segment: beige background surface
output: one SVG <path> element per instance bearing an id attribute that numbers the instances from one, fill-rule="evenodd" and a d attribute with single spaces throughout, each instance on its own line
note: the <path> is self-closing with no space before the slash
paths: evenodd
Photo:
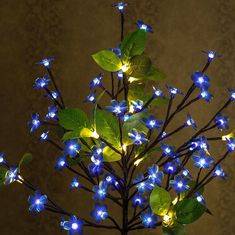
<path id="1" fill-rule="evenodd" d="M 71 178 L 66 172 L 58 175 L 52 167 L 58 152 L 49 146 L 38 144 L 36 139 L 28 134 L 26 123 L 32 111 L 46 113 L 46 104 L 40 92 L 31 88 L 35 77 L 42 75 L 43 71 L 33 64 L 37 61 L 46 56 L 57 58 L 53 66 L 66 102 L 70 106 L 78 105 L 86 109 L 82 102 L 88 91 L 87 82 L 100 71 L 92 61 L 90 55 L 100 49 L 117 46 L 119 38 L 119 16 L 110 6 L 115 2 L 110 0 L 0 0 L 0 96 L 0 108 L 1 112 L 0 121 L 0 149 L 6 153 L 9 160 L 16 163 L 24 152 L 30 151 L 35 155 L 35 160 L 25 172 L 32 181 L 55 198 L 64 207 L 79 213 L 84 214 L 90 206 L 85 195 L 78 192 L 71 194 L 66 192 Z M 217 97 L 210 106 L 200 109 L 197 105 L 192 112 L 200 123 L 211 115 L 224 101 L 227 87 L 235 86 L 234 76 L 235 60 L 235 0 L 141 0 L 131 1 L 126 14 L 128 22 L 125 29 L 135 29 L 134 22 L 139 18 L 152 25 L 155 33 L 149 38 L 148 52 L 155 63 L 167 73 L 169 83 L 184 89 L 190 85 L 189 75 L 195 70 L 201 68 L 205 60 L 199 50 L 215 50 L 223 56 L 214 63 L 209 72 L 213 82 L 212 89 Z M 58 224 L 59 218 L 55 215 L 44 213 L 37 216 L 30 215 L 27 210 L 27 199 L 29 192 L 19 185 L 0 189 L 0 235 L 32 235 L 44 235 L 61 234 Z M 228 182 L 216 181 L 207 190 L 206 195 L 209 207 L 216 216 L 211 217 L 206 215 L 188 229 L 188 234 L 193 235 L 199 234 L 206 235 L 235 235 L 234 207 L 235 179 L 234 170 L 235 156 L 231 156 L 225 167 L 229 174 Z M 100 230 L 87 230 L 86 235 L 101 234 L 116 234 Z M 134 233 L 132 234 L 158 234 L 157 230 Z M 227 113 L 235 120 L 234 106 Z M 221 153 L 221 146 L 216 146 L 215 153 Z"/>

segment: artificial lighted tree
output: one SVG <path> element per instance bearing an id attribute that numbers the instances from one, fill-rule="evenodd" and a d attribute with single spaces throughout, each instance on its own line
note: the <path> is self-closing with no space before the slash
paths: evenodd
<path id="1" fill-rule="evenodd" d="M 21 172 L 22 165 L 28 162 L 32 157 L 29 153 L 25 154 L 17 166 L 11 166 L 6 160 L 3 153 L 0 154 L 0 185 L 7 185 L 17 181 L 34 192 L 28 199 L 31 212 L 38 213 L 44 210 L 63 216 L 60 223 L 62 229 L 66 230 L 71 235 L 83 233 L 84 227 L 92 227 L 116 230 L 125 235 L 134 230 L 151 229 L 162 227 L 164 234 L 185 235 L 185 225 L 192 223 L 205 213 L 211 213 L 202 195 L 205 187 L 214 179 L 220 177 L 224 179 L 226 175 L 220 165 L 235 148 L 235 140 L 232 133 L 228 133 L 214 137 L 208 137 L 208 132 L 217 128 L 221 130 L 228 129 L 228 118 L 220 114 L 235 100 L 235 91 L 229 90 L 228 100 L 200 129 L 189 113 L 182 123 L 174 131 L 168 128 L 180 112 L 188 109 L 197 101 L 210 102 L 213 97 L 209 91 L 210 82 L 209 78 L 205 73 L 213 60 L 219 56 L 214 52 L 203 52 L 207 57 L 206 63 L 202 70 L 194 72 L 191 77 L 192 85 L 185 94 L 175 87 L 167 85 L 165 95 L 157 86 L 165 77 L 164 73 L 152 65 L 151 61 L 144 52 L 148 33 L 152 33 L 152 28 L 141 21 L 137 21 L 137 30 L 124 36 L 124 11 L 127 4 L 119 3 L 114 7 L 120 12 L 121 20 L 121 42 L 118 48 L 100 51 L 92 56 L 94 60 L 105 72 L 94 78 L 90 84 L 91 93 L 85 101 L 93 104 L 92 112 L 88 116 L 80 108 L 70 108 L 66 106 L 57 85 L 51 69 L 51 63 L 54 59 L 45 59 L 38 63 L 44 67 L 48 74 L 36 79 L 34 87 L 45 91 L 52 104 L 48 108 L 48 112 L 42 120 L 37 113 L 32 113 L 32 118 L 28 123 L 31 133 L 43 126 L 48 129 L 40 135 L 40 140 L 51 144 L 57 148 L 61 153 L 56 162 L 56 171 L 71 171 L 75 175 L 71 182 L 71 188 L 85 191 L 94 198 L 94 206 L 90 214 L 93 220 L 75 215 L 62 208 L 25 177 Z M 210 145 L 211 141 L 226 141 L 226 149 L 223 156 L 215 157 L 210 156 Z M 192 128 L 193 134 L 179 146 L 170 145 L 173 136 L 186 128 Z M 115 214 L 104 204 L 109 200 L 120 208 L 122 221 L 118 221 L 119 216 Z M 56 127 L 60 129 L 61 143 L 56 142 L 50 134 L 50 127 Z M 167 107 L 163 119 L 156 119 L 155 112 L 160 106 Z M 138 168 L 147 159 L 153 163 L 143 172 L 138 172 Z M 110 98 L 111 103 L 103 107 L 99 102 L 106 96 Z M 111 90 L 104 87 L 103 80 L 111 80 Z M 193 174 L 187 169 L 191 164 L 198 170 Z M 145 87 L 153 84 L 153 89 L 149 92 Z"/>

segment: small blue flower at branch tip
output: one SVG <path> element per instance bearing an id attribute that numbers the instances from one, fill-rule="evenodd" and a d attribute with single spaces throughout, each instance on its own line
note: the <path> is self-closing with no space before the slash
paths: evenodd
<path id="1" fill-rule="evenodd" d="M 223 129 L 228 129 L 228 118 L 227 116 L 223 116 L 220 114 L 216 116 L 215 121 L 216 126 L 217 124 L 218 129 L 222 130 Z"/>
<path id="2" fill-rule="evenodd" d="M 81 186 L 80 182 L 78 181 L 78 177 L 76 177 L 72 179 L 71 184 L 71 189 L 78 188 L 82 187 Z"/>
<path id="3" fill-rule="evenodd" d="M 173 147 L 167 144 L 161 143 L 161 149 L 163 152 L 163 154 L 169 157 L 174 157 L 175 155 L 175 151 L 174 153 Z"/>
<path id="4" fill-rule="evenodd" d="M 63 156 L 58 157 L 57 159 L 55 168 L 58 170 L 62 170 L 65 166 L 66 168 L 67 162 L 66 157 L 62 155 Z"/>
<path id="5" fill-rule="evenodd" d="M 182 192 L 184 192 L 188 190 L 190 188 L 188 184 L 189 182 L 189 178 L 186 178 L 181 175 L 177 175 L 173 178 L 175 179 L 170 181 L 170 186 L 175 189 L 176 193 L 179 194 Z"/>
<path id="6" fill-rule="evenodd" d="M 49 84 L 50 80 L 47 75 L 46 75 L 42 77 L 36 78 L 35 83 L 33 87 L 37 89 L 46 88 L 47 88 L 48 84 Z"/>
<path id="7" fill-rule="evenodd" d="M 133 108 L 134 112 L 140 112 L 142 109 L 144 104 L 142 100 L 138 100 L 136 101 L 131 101 L 131 104 Z"/>
<path id="8" fill-rule="evenodd" d="M 214 177 L 222 177 L 220 178 L 225 179 L 226 175 L 227 176 L 223 169 L 220 165 L 217 165 L 214 171 L 214 175 L 213 173 Z"/>
<path id="9" fill-rule="evenodd" d="M 49 131 L 45 131 L 47 132 L 43 132 L 40 136 L 40 141 L 42 141 L 42 142 L 47 140 L 50 138 L 48 137 Z"/>
<path id="10" fill-rule="evenodd" d="M 47 68 L 50 68 L 50 63 L 54 61 L 54 58 L 47 58 L 43 59 L 35 64 L 40 65 L 42 65 Z"/>
<path id="11" fill-rule="evenodd" d="M 166 87 L 170 94 L 173 99 L 177 94 L 182 95 L 184 94 L 178 89 L 174 87 L 167 85 L 166 86 Z"/>
<path id="12" fill-rule="evenodd" d="M 45 204 L 47 203 L 48 199 L 46 195 L 42 195 L 40 192 L 36 191 L 34 196 L 29 196 L 28 201 L 30 205 L 29 210 L 30 212 L 34 212 L 39 213 L 45 209 Z"/>
<path id="13" fill-rule="evenodd" d="M 5 178 L 6 178 L 4 182 L 5 185 L 11 184 L 12 183 L 18 179 L 18 168 L 14 167 L 10 167 L 9 171 L 7 171 Z"/>
<path id="14" fill-rule="evenodd" d="M 152 28 L 150 25 L 144 23 L 143 21 L 139 20 L 138 20 L 136 24 L 138 28 L 143 30 L 148 33 L 153 33 Z"/>
<path id="15" fill-rule="evenodd" d="M 109 174 L 105 174 L 103 177 L 103 180 L 106 184 L 108 186 L 112 185 L 115 181 L 115 177 L 113 175 Z"/>
<path id="16" fill-rule="evenodd" d="M 87 96 L 87 97 L 84 101 L 84 103 L 88 103 L 88 102 L 92 103 L 96 103 L 96 98 L 95 97 L 96 91 L 93 92 Z"/>
<path id="17" fill-rule="evenodd" d="M 121 50 L 118 46 L 117 48 L 111 48 L 110 50 L 114 53 L 121 59 Z"/>
<path id="18" fill-rule="evenodd" d="M 126 114 L 122 115 L 119 116 L 122 121 L 126 122 L 132 115 L 131 113 L 124 113 Z"/>
<path id="19" fill-rule="evenodd" d="M 204 136 L 202 136 L 197 139 L 193 141 L 188 145 L 190 146 L 189 149 L 190 151 L 193 150 L 197 149 L 199 151 L 201 150 L 206 151 L 208 150 L 210 146 L 207 143 L 207 138 Z"/>
<path id="20" fill-rule="evenodd" d="M 159 167 L 155 164 L 153 165 L 151 166 L 153 167 L 148 167 L 147 171 L 148 173 L 148 179 L 150 183 L 156 185 L 160 186 L 162 181 L 164 177 L 164 173 L 161 171 L 159 171 Z"/>
<path id="21" fill-rule="evenodd" d="M 174 174 L 175 173 L 177 168 L 176 165 L 171 162 L 167 163 L 164 165 L 164 172 L 167 174 Z"/>
<path id="22" fill-rule="evenodd" d="M 139 174 L 135 180 L 133 180 L 133 184 L 135 184 L 139 194 L 142 194 L 146 192 L 147 191 L 149 191 L 153 188 L 151 187 L 150 187 L 149 183 L 146 178 L 145 178 L 143 174 Z"/>
<path id="23" fill-rule="evenodd" d="M 106 145 L 104 145 L 106 144 L 102 142 L 98 148 L 98 146 L 94 146 L 92 147 L 92 151 L 91 156 L 98 156 L 103 154 L 103 151 Z"/>
<path id="24" fill-rule="evenodd" d="M 227 144 L 226 144 L 228 152 L 231 152 L 235 150 L 235 139 L 234 138 L 230 138 L 228 139 L 227 140 Z"/>
<path id="25" fill-rule="evenodd" d="M 111 106 L 109 106 L 105 109 L 108 111 L 113 113 L 117 116 L 119 116 L 127 111 L 127 101 L 123 100 L 124 101 L 119 102 L 115 100 L 111 100 Z"/>
<path id="26" fill-rule="evenodd" d="M 118 9 L 120 13 L 122 13 L 123 15 L 125 7 L 129 4 L 121 2 L 114 5 L 114 7 Z"/>
<path id="27" fill-rule="evenodd" d="M 136 194 L 132 199 L 132 207 L 138 207 L 142 208 L 144 207 L 144 203 L 147 201 L 146 197 L 145 197 L 140 194 Z"/>
<path id="28" fill-rule="evenodd" d="M 132 140 L 133 140 L 135 145 L 139 145 L 146 144 L 148 141 L 147 137 L 146 139 L 146 134 L 143 132 L 139 132 L 135 129 L 133 129 L 128 133 L 128 137 Z"/>
<path id="29" fill-rule="evenodd" d="M 95 204 L 94 208 L 91 212 L 91 216 L 94 218 L 96 223 L 100 223 L 102 221 L 106 220 L 106 219 L 108 216 L 107 206 L 106 205 L 102 205 L 97 203 L 98 204 Z"/>
<path id="30" fill-rule="evenodd" d="M 4 155 L 6 155 L 2 152 L 0 152 L 0 164 L 6 163 L 5 162 Z"/>
<path id="31" fill-rule="evenodd" d="M 165 97 L 163 93 L 160 89 L 153 87 L 154 92 L 154 96 L 153 94 L 154 98 L 155 98 L 162 97 L 160 98 L 165 98 Z"/>
<path id="32" fill-rule="evenodd" d="M 196 200 L 204 206 L 206 206 L 206 203 L 202 195 L 197 192 L 196 195 Z"/>
<path id="33" fill-rule="evenodd" d="M 95 87 L 102 87 L 103 86 L 101 81 L 102 79 L 102 74 L 99 74 L 98 76 L 93 79 L 90 83 L 90 89 L 93 89 Z"/>
<path id="34" fill-rule="evenodd" d="M 48 106 L 48 113 L 46 115 L 45 120 L 53 119 L 57 120 L 57 116 L 58 108 L 54 106 Z"/>
<path id="35" fill-rule="evenodd" d="M 146 213 L 142 213 L 140 216 L 140 218 L 144 227 L 147 228 L 156 228 L 158 220 L 157 216 L 156 216 L 151 212 L 150 211 Z"/>
<path id="36" fill-rule="evenodd" d="M 39 119 L 39 114 L 37 113 L 32 113 L 32 117 L 30 121 L 28 121 L 28 124 L 27 122 L 29 129 L 30 127 L 30 132 L 33 132 L 38 129 L 41 124 L 41 121 Z"/>
<path id="37" fill-rule="evenodd" d="M 144 118 L 143 117 L 143 121 L 146 127 L 151 130 L 157 128 L 155 129 L 159 129 L 161 126 L 163 122 L 161 120 L 157 120 L 153 115 L 148 116 L 150 117 Z"/>
<path id="38" fill-rule="evenodd" d="M 201 51 L 205 54 L 207 54 L 208 60 L 209 62 L 213 60 L 214 58 L 219 57 L 221 56 L 216 53 L 217 52 L 211 51 Z"/>
<path id="39" fill-rule="evenodd" d="M 50 96 L 48 93 L 48 97 L 53 100 L 54 100 L 58 99 L 59 95 L 59 93 L 55 91 L 50 91 Z"/>
<path id="40" fill-rule="evenodd" d="M 208 102 L 209 102 L 213 99 L 213 95 L 208 91 L 204 89 L 202 89 L 200 95 L 199 94 L 198 98 L 203 99 Z"/>
<path id="41" fill-rule="evenodd" d="M 200 89 L 208 90 L 207 89 L 209 88 L 210 84 L 209 80 L 210 82 L 210 80 L 208 76 L 204 74 L 200 71 L 197 71 L 191 75 L 191 78 L 197 88 L 198 87 Z"/>
<path id="42" fill-rule="evenodd" d="M 197 155 L 192 156 L 192 160 L 194 161 L 194 166 L 197 168 L 208 168 L 206 169 L 210 168 L 214 161 L 213 162 L 213 157 L 209 157 L 203 152 L 201 152 L 200 155 L 197 156 Z"/>
<path id="43" fill-rule="evenodd" d="M 190 178 L 192 178 L 192 177 L 188 169 L 182 169 L 182 176 Z"/>
<path id="44" fill-rule="evenodd" d="M 89 172 L 91 175 L 93 177 L 97 175 L 102 175 L 103 173 L 103 159 L 102 161 L 97 159 L 97 157 L 95 162 L 88 165 L 88 168 Z"/>
<path id="45" fill-rule="evenodd" d="M 93 195 L 93 199 L 96 201 L 101 200 L 99 201 L 103 201 L 105 200 L 107 196 L 108 188 L 107 184 L 103 181 L 102 181 L 98 184 L 100 185 L 96 185 L 93 187 L 93 191 L 95 194 Z"/>
<path id="46" fill-rule="evenodd" d="M 195 131 L 197 128 L 196 122 L 194 120 L 189 113 L 187 116 L 187 120 L 185 124 L 185 126 L 192 126 L 192 127 Z"/>
<path id="47" fill-rule="evenodd" d="M 69 232 L 67 233 L 70 235 L 74 235 L 78 234 L 82 235 L 83 233 L 83 229 L 84 221 L 82 219 L 78 218 L 75 216 L 71 216 L 69 221 L 62 220 L 60 223 L 61 227 L 65 230 Z"/>
<path id="48" fill-rule="evenodd" d="M 66 140 L 64 143 L 64 154 L 67 155 L 68 155 L 73 158 L 76 157 L 76 156 L 79 152 L 81 148 L 81 145 L 79 144 L 77 139 L 74 139 L 70 140 Z"/>
<path id="49" fill-rule="evenodd" d="M 235 99 L 235 89 L 228 89 L 228 90 L 230 94 L 230 98 L 233 102 Z"/>
<path id="50" fill-rule="evenodd" d="M 117 71 L 116 73 L 118 80 L 123 80 L 123 78 L 124 74 L 122 70 Z"/>

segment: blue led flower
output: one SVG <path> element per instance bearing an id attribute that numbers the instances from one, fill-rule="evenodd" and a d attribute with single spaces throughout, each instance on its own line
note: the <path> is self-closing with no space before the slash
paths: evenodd
<path id="1" fill-rule="evenodd" d="M 230 97 L 230 98 L 232 101 L 235 100 L 235 89 L 229 89 Z"/>
<path id="2" fill-rule="evenodd" d="M 102 78 L 102 74 L 100 74 L 90 82 L 90 89 L 93 89 L 95 87 L 102 87 L 102 84 L 101 80 Z"/>
<path id="3" fill-rule="evenodd" d="M 80 188 L 81 186 L 80 182 L 78 181 L 78 177 L 76 177 L 72 179 L 71 184 L 71 189 L 76 188 Z"/>
<path id="4" fill-rule="evenodd" d="M 93 176 L 98 175 L 102 175 L 103 171 L 103 158 L 102 154 L 98 155 L 92 155 L 91 159 L 92 163 L 90 164 L 89 164 L 88 168 L 91 175 Z"/>
<path id="5" fill-rule="evenodd" d="M 167 85 L 166 87 L 169 92 L 170 93 L 172 98 L 174 98 L 174 96 L 178 94 L 181 95 L 183 94 L 180 90 L 174 87 Z"/>
<path id="6" fill-rule="evenodd" d="M 9 171 L 7 171 L 5 178 L 6 178 L 4 182 L 5 185 L 10 184 L 17 180 L 18 176 L 18 168 L 14 167 L 10 167 Z"/>
<path id="7" fill-rule="evenodd" d="M 5 163 L 4 154 L 3 152 L 0 152 L 0 164 Z"/>
<path id="8" fill-rule="evenodd" d="M 150 187 L 149 183 L 145 178 L 143 174 L 139 174 L 135 180 L 133 180 L 133 184 L 135 184 L 137 189 L 139 190 L 137 191 L 141 194 L 143 194 L 143 193 L 152 189 L 152 187 Z"/>
<path id="9" fill-rule="evenodd" d="M 219 57 L 221 56 L 216 53 L 217 52 L 211 51 L 201 51 L 206 54 L 207 54 L 208 60 L 208 61 L 212 61 L 214 58 Z"/>
<path id="10" fill-rule="evenodd" d="M 196 195 L 196 200 L 202 204 L 203 206 L 207 206 L 206 205 L 205 201 L 202 195 L 197 192 Z"/>
<path id="11" fill-rule="evenodd" d="M 210 92 L 204 89 L 202 89 L 200 94 L 199 97 L 201 99 L 203 99 L 207 101 L 208 102 L 210 102 L 212 100 L 213 96 L 211 93 L 208 93 Z"/>
<path id="12" fill-rule="evenodd" d="M 91 102 L 92 103 L 96 103 L 96 98 L 95 97 L 96 91 L 92 92 L 94 93 L 89 94 L 85 100 L 84 99 L 84 103 Z"/>
<path id="13" fill-rule="evenodd" d="M 189 179 L 184 177 L 181 175 L 177 175 L 173 178 L 175 179 L 170 181 L 170 186 L 174 188 L 177 194 L 181 194 L 179 193 L 184 192 L 186 191 L 190 188 L 188 184 L 189 183 Z"/>
<path id="14" fill-rule="evenodd" d="M 58 157 L 56 162 L 56 166 L 55 166 L 57 170 L 60 170 L 64 168 L 65 166 L 66 168 L 67 163 L 66 158 L 63 154 L 62 156 Z"/>
<path id="15" fill-rule="evenodd" d="M 118 48 L 111 48 L 110 50 L 113 52 L 121 59 L 121 51 L 120 47 L 116 47 Z"/>
<path id="16" fill-rule="evenodd" d="M 156 185 L 160 186 L 162 181 L 164 177 L 164 173 L 161 171 L 159 171 L 159 167 L 155 164 L 153 165 L 151 166 L 153 167 L 148 167 L 147 172 L 148 170 L 148 179 L 150 183 Z"/>
<path id="17" fill-rule="evenodd" d="M 117 116 L 119 116 L 127 111 L 127 102 L 124 100 L 119 103 L 119 102 L 115 100 L 111 100 L 111 106 L 107 107 L 106 110 L 113 113 Z"/>
<path id="18" fill-rule="evenodd" d="M 39 213 L 45 209 L 45 204 L 46 204 L 48 200 L 46 195 L 42 195 L 40 192 L 36 191 L 34 196 L 29 196 L 28 201 L 30 205 L 29 210 L 30 212 L 34 212 Z"/>
<path id="19" fill-rule="evenodd" d="M 154 93 L 154 98 L 156 98 L 160 97 L 165 98 L 164 94 L 163 93 L 160 89 L 153 87 Z"/>
<path id="20" fill-rule="evenodd" d="M 49 68 L 50 67 L 50 63 L 54 61 L 54 59 L 52 58 L 47 58 L 43 59 L 39 62 L 35 63 L 39 65 L 43 65 L 44 67 Z"/>
<path id="21" fill-rule="evenodd" d="M 177 168 L 175 164 L 171 162 L 167 163 L 164 165 L 164 172 L 168 174 L 174 174 L 175 173 Z"/>
<path id="22" fill-rule="evenodd" d="M 59 95 L 59 93 L 55 91 L 52 91 L 51 89 L 50 94 L 46 95 L 52 100 L 54 100 L 58 99 Z"/>
<path id="23" fill-rule="evenodd" d="M 144 104 L 142 100 L 138 100 L 136 101 L 131 101 L 131 104 L 133 108 L 134 112 L 138 112 L 142 110 Z"/>
<path id="24" fill-rule="evenodd" d="M 44 77 L 40 77 L 35 80 L 35 83 L 33 87 L 38 89 L 45 88 L 47 87 L 50 81 L 50 80 L 46 74 Z"/>
<path id="25" fill-rule="evenodd" d="M 123 74 L 124 74 L 122 70 L 117 71 L 116 73 L 118 80 L 122 80 L 123 78 Z"/>
<path id="26" fill-rule="evenodd" d="M 66 221 L 62 220 L 60 224 L 63 229 L 69 232 L 67 233 L 70 235 L 80 234 L 81 235 L 83 234 L 83 228 L 84 222 L 83 220 L 78 218 L 75 216 L 71 216 L 69 221 Z"/>
<path id="27" fill-rule="evenodd" d="M 215 121 L 216 126 L 217 124 L 218 129 L 228 129 L 228 118 L 227 116 L 223 116 L 220 114 L 216 116 Z"/>
<path id="28" fill-rule="evenodd" d="M 108 216 L 107 207 L 106 205 L 95 204 L 94 208 L 91 212 L 91 216 L 94 218 L 96 223 L 100 223 L 100 222 L 105 220 Z"/>
<path id="29" fill-rule="evenodd" d="M 158 220 L 157 216 L 156 216 L 151 212 L 150 211 L 146 213 L 142 213 L 140 216 L 140 218 L 144 227 L 147 228 L 155 228 L 157 224 Z"/>
<path id="30" fill-rule="evenodd" d="M 50 119 L 54 119 L 57 120 L 57 114 L 58 108 L 54 106 L 49 106 L 48 109 L 48 113 L 47 113 L 45 118 L 46 120 Z"/>
<path id="31" fill-rule="evenodd" d="M 188 118 L 185 124 L 185 126 L 192 126 L 194 130 L 195 129 L 196 131 L 197 127 L 196 122 L 194 120 L 191 116 L 192 115 L 188 114 L 187 117 Z"/>
<path id="32" fill-rule="evenodd" d="M 209 149 L 209 145 L 207 144 L 207 140 L 205 136 L 201 136 L 201 137 L 194 141 L 193 141 L 189 144 L 190 146 L 189 150 L 193 150 L 197 149 L 199 152 L 200 150 L 207 151 Z"/>
<path id="33" fill-rule="evenodd" d="M 144 30 L 145 32 L 149 32 L 153 33 L 152 28 L 150 25 L 144 23 L 143 21 L 139 20 L 138 19 L 137 23 L 136 23 L 138 28 Z"/>
<path id="34" fill-rule="evenodd" d="M 146 134 L 143 132 L 139 132 L 135 129 L 133 129 L 128 133 L 128 137 L 134 141 L 134 144 L 139 145 L 146 144 L 148 141 L 147 137 L 146 139 Z"/>
<path id="35" fill-rule="evenodd" d="M 185 177 L 192 178 L 191 174 L 190 174 L 189 170 L 185 169 L 182 169 L 182 175 Z"/>
<path id="36" fill-rule="evenodd" d="M 230 138 L 228 139 L 227 140 L 227 144 L 226 144 L 228 152 L 231 152 L 235 150 L 235 139 L 234 138 Z"/>
<path id="37" fill-rule="evenodd" d="M 162 123 L 162 122 L 161 120 L 157 120 L 153 115 L 151 115 L 147 118 L 143 118 L 143 121 L 145 125 L 148 129 L 156 129 L 154 128 L 159 129 L 161 127 Z"/>
<path id="38" fill-rule="evenodd" d="M 78 142 L 77 139 L 73 139 L 71 140 L 66 140 L 64 143 L 64 151 L 65 155 L 70 155 L 70 157 L 74 158 L 79 152 L 81 148 L 81 146 Z"/>
<path id="39" fill-rule="evenodd" d="M 133 115 L 130 113 L 125 113 L 124 115 L 120 115 L 120 119 L 125 122 Z"/>
<path id="40" fill-rule="evenodd" d="M 140 194 L 136 194 L 132 199 L 132 206 L 134 207 L 138 207 L 143 208 L 144 206 L 145 201 L 146 203 L 146 198 L 144 197 Z"/>
<path id="41" fill-rule="evenodd" d="M 163 154 L 169 157 L 174 157 L 175 155 L 175 151 L 174 153 L 173 147 L 167 144 L 161 143 L 161 149 L 163 152 Z"/>
<path id="42" fill-rule="evenodd" d="M 93 198 L 95 201 L 99 200 L 104 201 L 107 195 L 108 187 L 106 183 L 102 181 L 101 181 L 98 186 L 96 184 L 93 188 L 93 192 L 95 193 L 93 196 Z"/>
<path id="43" fill-rule="evenodd" d="M 37 113 L 32 113 L 32 117 L 30 121 L 28 121 L 28 127 L 30 128 L 30 132 L 32 132 L 36 130 L 41 124 L 40 120 L 39 119 L 39 114 Z"/>
<path id="44" fill-rule="evenodd" d="M 119 10 L 119 12 L 123 14 L 124 12 L 125 7 L 129 4 L 121 2 L 119 3 L 118 3 L 115 5 L 113 6 Z"/>
<path id="45" fill-rule="evenodd" d="M 115 177 L 113 175 L 109 174 L 105 174 L 103 177 L 103 180 L 106 184 L 108 186 L 112 185 L 115 181 Z"/>
<path id="46" fill-rule="evenodd" d="M 49 131 L 45 131 L 47 132 L 43 132 L 40 136 L 40 140 L 42 141 L 44 141 L 48 140 L 49 136 L 48 138 Z"/>
<path id="47" fill-rule="evenodd" d="M 205 153 L 203 152 L 201 152 L 199 156 L 192 156 L 192 160 L 194 161 L 194 166 L 197 168 L 210 168 L 212 163 L 213 163 L 213 158 L 211 157 L 207 157 Z"/>
<path id="48" fill-rule="evenodd" d="M 217 165 L 214 171 L 214 176 L 217 177 L 222 177 L 220 178 L 225 179 L 226 175 L 221 166 L 219 165 Z"/>
<path id="49" fill-rule="evenodd" d="M 207 90 L 208 89 L 210 85 L 209 80 L 210 80 L 208 76 L 203 74 L 201 71 L 197 71 L 193 74 L 192 74 L 191 78 L 195 85 L 196 86 L 201 89 Z"/>

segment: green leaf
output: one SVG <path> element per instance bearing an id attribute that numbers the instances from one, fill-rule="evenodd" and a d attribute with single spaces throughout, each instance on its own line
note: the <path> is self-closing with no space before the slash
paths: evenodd
<path id="1" fill-rule="evenodd" d="M 155 187 L 151 193 L 150 196 L 150 206 L 153 212 L 158 215 L 163 216 L 167 213 L 171 205 L 171 197 L 169 193 L 169 192 L 162 188 L 158 186 L 155 186 Z"/>
<path id="2" fill-rule="evenodd" d="M 139 29 L 139 30 L 127 35 L 124 39 L 121 45 L 121 52 L 123 61 L 125 62 L 129 61 L 129 59 L 136 55 L 140 55 L 144 52 L 146 44 L 147 38 L 147 33 L 143 30 Z"/>
<path id="3" fill-rule="evenodd" d="M 4 183 L 6 179 L 6 175 L 8 171 L 9 170 L 5 167 L 1 165 L 0 166 L 0 186 L 4 185 Z"/>
<path id="4" fill-rule="evenodd" d="M 93 135 L 93 131 L 88 128 L 83 128 L 80 132 L 80 137 L 84 138 L 88 137 L 92 137 Z"/>
<path id="5" fill-rule="evenodd" d="M 133 143 L 133 141 L 128 137 L 128 133 L 134 128 L 139 131 L 142 131 L 147 133 L 148 129 L 144 124 L 142 121 L 143 118 L 147 116 L 147 114 L 145 113 L 140 112 L 135 114 L 134 114 L 128 118 L 128 120 L 124 123 L 122 128 L 123 138 L 123 144 L 129 145 Z"/>
<path id="6" fill-rule="evenodd" d="M 120 137 L 119 126 L 117 118 L 110 113 L 106 111 L 102 110 L 97 110 L 96 115 L 96 130 L 99 135 L 100 136 L 104 139 L 110 143 L 115 147 L 120 148 Z"/>
<path id="7" fill-rule="evenodd" d="M 177 219 L 177 222 L 181 224 L 188 224 L 192 223 L 201 217 L 202 215 L 206 210 L 206 209 L 201 203 L 196 200 L 192 198 L 187 198 L 183 200 L 178 202 L 175 206 L 176 215 Z"/>
<path id="8" fill-rule="evenodd" d="M 81 156 L 82 152 L 80 150 L 79 157 L 73 158 L 72 158 L 68 156 L 67 155 L 66 159 L 68 166 L 73 167 L 71 166 L 75 166 L 82 162 L 85 158 L 84 156 Z"/>
<path id="9" fill-rule="evenodd" d="M 66 132 L 62 138 L 64 140 L 76 139 L 80 137 L 80 130 L 76 130 L 74 131 L 70 131 Z"/>
<path id="10" fill-rule="evenodd" d="M 165 79 L 166 77 L 165 73 L 164 73 L 160 70 L 154 67 L 151 67 L 147 74 L 146 75 L 146 76 L 138 78 L 140 80 L 149 80 L 153 81 L 158 82 Z"/>
<path id="11" fill-rule="evenodd" d="M 19 174 L 21 170 L 21 167 L 25 165 L 26 165 L 30 162 L 32 161 L 33 157 L 34 156 L 30 153 L 25 153 L 21 159 L 19 163 L 18 168 Z"/>
<path id="12" fill-rule="evenodd" d="M 148 57 L 143 54 L 141 55 L 137 55 L 131 58 L 129 65 L 129 69 L 127 71 L 128 75 L 132 77 L 139 77 L 146 76 L 148 73 L 151 67 L 151 61 Z"/>
<path id="13" fill-rule="evenodd" d="M 190 180 L 188 186 L 189 184 L 190 189 L 194 188 L 196 184 L 196 181 L 192 180 Z M 204 192 L 204 187 L 201 187 L 197 192 L 202 195 Z M 190 191 L 192 190 L 188 190 L 188 192 L 186 192 L 186 196 Z"/>
<path id="14" fill-rule="evenodd" d="M 185 226 L 180 224 L 177 224 L 173 227 L 163 227 L 163 235 L 186 235 L 186 233 Z"/>
<path id="15" fill-rule="evenodd" d="M 68 109 L 63 109 L 58 111 L 59 124 L 64 128 L 68 130 L 76 130 L 74 131 L 80 130 L 85 127 L 90 127 L 90 122 L 87 116 L 81 109 L 77 108 L 66 108 Z"/>
<path id="16" fill-rule="evenodd" d="M 111 149 L 110 147 L 106 146 L 103 151 L 103 156 L 104 162 L 112 162 L 119 161 L 121 159 L 121 155 L 116 153 L 116 152 Z"/>
<path id="17" fill-rule="evenodd" d="M 118 56 L 113 52 L 109 50 L 104 50 L 97 52 L 98 53 L 92 55 L 92 57 L 99 66 L 103 69 L 110 72 L 115 72 L 121 69 L 122 65 L 122 63 Z"/>

